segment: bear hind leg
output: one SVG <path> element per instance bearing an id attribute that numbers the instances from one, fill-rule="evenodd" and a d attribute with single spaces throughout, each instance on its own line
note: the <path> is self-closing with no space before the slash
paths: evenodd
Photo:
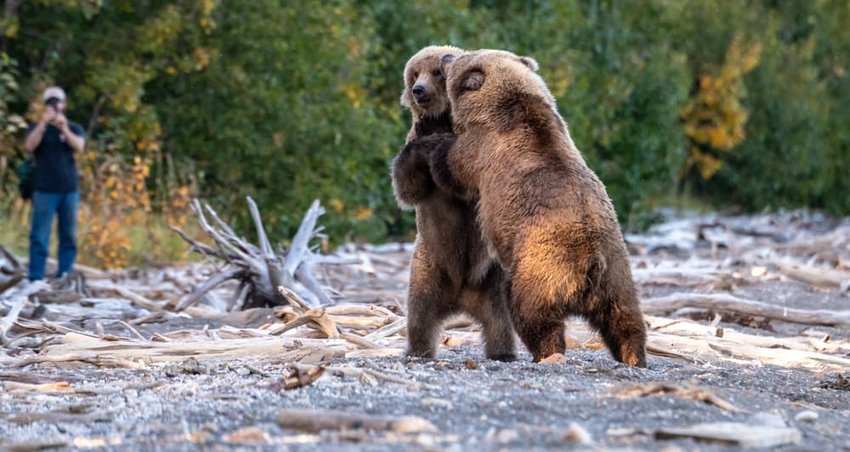
<path id="1" fill-rule="evenodd" d="M 605 344 L 615 359 L 629 366 L 646 367 L 646 327 L 636 297 L 630 296 L 615 295 L 603 303 L 598 310 L 591 312 L 588 316 L 588 321 L 592 327 L 598 330 Z"/>
<path id="2" fill-rule="evenodd" d="M 501 285 L 497 283 L 491 285 L 487 290 L 479 291 L 470 291 L 465 294 L 465 310 L 482 324 L 482 335 L 484 340 L 486 357 L 490 359 L 508 362 L 516 360 L 516 351 L 513 326 L 507 300 L 502 291 Z"/>
<path id="3" fill-rule="evenodd" d="M 543 300 L 535 300 L 516 295 L 516 291 L 512 291 L 511 302 L 511 315 L 516 332 L 531 354 L 534 362 L 538 362 L 556 353 L 564 353 L 566 348 L 564 335 L 565 331 L 564 319 L 551 309 L 547 309 L 547 303 Z"/>
<path id="4" fill-rule="evenodd" d="M 444 320 L 459 310 L 458 300 L 459 293 L 454 289 L 443 271 L 431 262 L 426 253 L 415 250 L 411 270 L 411 277 L 408 295 L 408 348 L 405 355 L 414 357 L 435 358 L 440 331 Z"/>

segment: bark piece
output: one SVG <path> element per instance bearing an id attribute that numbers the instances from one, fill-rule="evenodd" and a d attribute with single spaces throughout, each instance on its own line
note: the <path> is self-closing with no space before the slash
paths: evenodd
<path id="1" fill-rule="evenodd" d="M 298 409 L 286 409 L 278 412 L 277 419 L 279 426 L 284 429 L 311 432 L 317 432 L 325 430 L 335 430 L 339 431 L 352 430 L 364 430 L 383 431 L 401 433 L 433 433 L 438 430 L 432 423 L 425 419 L 417 416 L 387 417 L 351 413 L 339 411 L 318 411 Z"/>

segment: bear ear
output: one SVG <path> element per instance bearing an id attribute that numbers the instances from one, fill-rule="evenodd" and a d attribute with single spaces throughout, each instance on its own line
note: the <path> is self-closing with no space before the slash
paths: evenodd
<path id="1" fill-rule="evenodd" d="M 539 64 L 533 58 L 525 56 L 521 56 L 520 58 L 519 56 L 520 61 L 532 70 L 532 71 L 537 72 L 539 68 Z"/>
<path id="2" fill-rule="evenodd" d="M 447 77 L 448 73 L 448 69 L 451 64 L 457 58 L 453 55 L 449 54 L 446 54 L 441 57 L 440 62 L 440 70 L 443 76 Z"/>
<path id="3" fill-rule="evenodd" d="M 482 86 L 484 82 L 485 78 L 484 74 L 482 72 L 473 70 L 467 73 L 461 83 L 461 89 L 471 91 L 479 90 Z"/>

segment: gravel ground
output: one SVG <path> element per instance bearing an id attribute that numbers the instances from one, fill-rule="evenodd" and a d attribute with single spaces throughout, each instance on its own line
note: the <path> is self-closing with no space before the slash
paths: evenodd
<path id="1" fill-rule="evenodd" d="M 800 430 L 803 441 L 779 449 L 838 450 L 850 448 L 850 389 L 817 388 L 822 382 L 839 381 L 836 373 L 819 373 L 771 366 L 720 364 L 699 366 L 661 358 L 651 358 L 649 370 L 632 369 L 617 364 L 602 351 L 569 350 L 564 363 L 532 364 L 524 354 L 519 362 L 505 363 L 481 359 L 479 346 L 447 347 L 435 361 L 394 358 L 332 362 L 323 376 L 311 385 L 288 391 L 279 389 L 280 376 L 287 372 L 287 364 L 254 362 L 205 363 L 200 366 L 174 366 L 153 370 L 96 370 L 90 367 L 38 369 L 41 377 L 73 382 L 80 393 L 21 396 L 9 393 L 0 394 L 0 436 L 5 447 L 47 445 L 110 445 L 114 448 L 189 450 L 201 446 L 278 448 L 283 445 L 297 450 L 336 449 L 497 449 L 585 447 L 659 449 L 675 446 L 685 449 L 717 449 L 725 446 L 686 439 L 656 440 L 651 433 L 659 428 L 711 422 L 741 422 L 755 425 L 789 425 Z M 416 415 L 437 425 L 439 433 L 402 434 L 353 432 L 308 434 L 282 430 L 275 421 L 279 408 L 330 409 L 387 416 Z M 736 413 L 698 400 L 662 395 L 624 398 L 616 395 L 617 390 L 651 382 L 684 383 L 705 388 L 741 410 Z M 416 383 L 416 387 L 383 381 L 363 381 L 333 370 L 340 366 L 378 369 Z M 794 420 L 804 410 L 818 414 L 813 423 Z M 586 432 L 593 443 L 583 444 L 573 438 L 577 433 Z"/>
<path id="2" fill-rule="evenodd" d="M 719 358 L 698 364 L 651 355 L 648 369 L 630 369 L 614 362 L 603 349 L 577 348 L 568 350 L 564 362 L 533 365 L 524 350 L 516 363 L 483 360 L 480 344 L 441 347 L 437 360 L 411 360 L 398 357 L 338 359 L 322 363 L 326 371 L 314 383 L 291 390 L 282 389 L 283 378 L 291 374 L 291 362 L 253 359 L 155 364 L 141 370 L 103 368 L 79 363 L 35 365 L 21 369 L 0 366 L 0 449 L 29 450 L 52 447 L 151 450 L 241 449 L 346 450 L 465 450 L 574 449 L 709 450 L 738 448 L 732 445 L 685 439 L 662 439 L 657 430 L 713 422 L 741 423 L 752 438 L 770 428 L 787 427 L 798 430 L 800 441 L 775 447 L 780 450 L 850 450 L 850 380 L 835 367 L 793 368 L 761 364 L 757 360 Z M 690 287 L 673 287 L 648 283 L 638 287 L 643 298 L 686 292 L 724 293 L 798 309 L 850 310 L 850 296 L 842 289 L 820 289 L 782 277 L 771 266 L 769 278 L 731 278 L 732 284 L 695 284 Z M 297 408 L 391 417 L 418 416 L 437 426 L 435 431 L 423 433 L 354 430 L 308 433 L 280 428 L 276 418 L 280 410 Z M 674 256 L 660 252 L 640 258 L 651 265 L 674 262 L 697 269 L 691 259 L 702 258 L 717 263 L 717 269 L 728 275 L 749 274 L 753 264 L 737 264 L 739 256 L 752 249 L 786 246 L 783 240 L 722 237 L 732 250 L 710 256 L 710 250 L 682 247 Z M 404 299 L 408 250 L 399 255 L 379 255 L 385 267 L 397 270 L 341 285 L 347 296 L 387 301 Z M 723 329 L 770 337 L 825 337 L 847 344 L 850 330 L 796 325 L 721 312 Z M 781 217 L 726 219 L 730 225 L 769 225 L 786 234 L 794 231 L 809 243 L 835 229 L 837 222 L 791 214 Z M 143 336 L 178 330 L 216 329 L 223 324 L 195 319 L 176 319 L 137 327 Z M 661 393 L 635 397 L 635 388 L 647 388 L 656 383 L 698 390 L 684 395 Z M 696 221 L 679 227 L 683 234 L 657 233 L 665 241 L 667 236 L 693 238 Z M 20 383 L 69 382 L 71 387 L 56 385 L 53 393 Z M 701 312 L 689 316 L 705 326 L 717 313 Z M 118 323 L 103 323 L 106 333 L 128 334 Z M 823 255 L 850 248 L 811 246 Z M 87 331 L 95 331 L 94 320 L 71 325 Z M 656 246 L 649 236 L 644 247 Z M 845 253 L 837 259 L 846 264 Z"/>

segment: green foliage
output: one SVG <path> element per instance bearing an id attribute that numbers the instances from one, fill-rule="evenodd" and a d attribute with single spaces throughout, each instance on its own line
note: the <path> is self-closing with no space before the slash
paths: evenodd
<path id="1" fill-rule="evenodd" d="M 639 228 L 652 220 L 651 209 L 684 189 L 683 196 L 746 209 L 810 206 L 850 214 L 850 127 L 850 90 L 846 89 L 850 57 L 850 8 L 841 0 L 721 2 L 698 0 L 536 0 L 520 2 L 501 0 L 432 0 L 424 3 L 377 0 L 294 1 L 34 0 L 8 10 L 0 23 L 0 141 L 3 158 L 14 157 L 13 143 L 21 143 L 21 130 L 9 126 L 13 113 L 24 114 L 46 84 L 57 83 L 69 89 L 71 118 L 89 128 L 92 154 L 83 161 L 91 200 L 110 198 L 98 182 L 108 161 L 151 169 L 144 176 L 155 210 L 184 201 L 191 186 L 247 231 L 246 194 L 257 200 L 273 236 L 290 237 L 311 200 L 318 197 L 330 212 L 323 221 L 334 241 L 410 236 L 413 216 L 396 208 L 387 169 L 409 126 L 409 114 L 399 106 L 403 64 L 424 45 L 448 43 L 466 48 L 503 48 L 535 57 L 581 152 L 606 185 L 626 228 Z"/>

